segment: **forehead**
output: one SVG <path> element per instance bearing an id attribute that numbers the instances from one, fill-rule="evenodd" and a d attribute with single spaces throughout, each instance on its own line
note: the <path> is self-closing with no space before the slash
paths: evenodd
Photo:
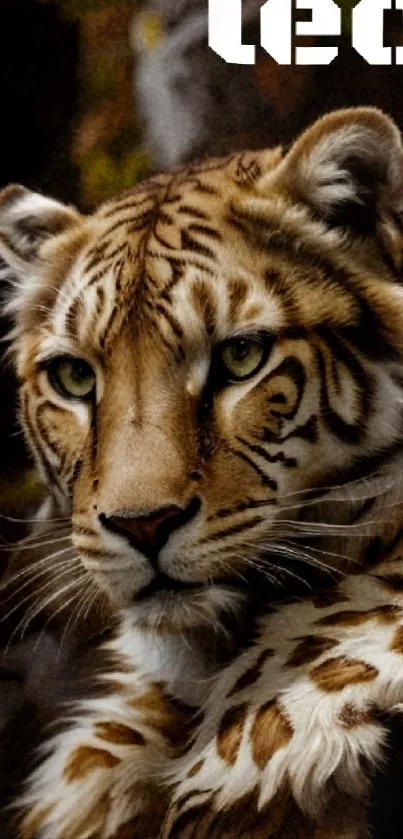
<path id="1" fill-rule="evenodd" d="M 192 167 L 182 172 L 155 177 L 130 193 L 103 206 L 91 220 L 92 236 L 86 248 L 79 256 L 57 299 L 52 325 L 55 332 L 78 341 L 83 347 L 97 342 L 102 351 L 111 345 L 126 323 L 132 320 L 133 328 L 159 331 L 166 341 L 222 340 L 242 329 L 265 327 L 277 331 L 287 326 L 306 325 L 318 318 L 325 290 L 334 316 L 346 315 L 346 297 L 338 282 L 331 281 L 332 260 L 323 254 L 325 233 L 299 209 L 288 205 L 278 196 L 262 198 L 259 194 L 259 181 L 279 162 L 279 151 L 242 154 Z"/>

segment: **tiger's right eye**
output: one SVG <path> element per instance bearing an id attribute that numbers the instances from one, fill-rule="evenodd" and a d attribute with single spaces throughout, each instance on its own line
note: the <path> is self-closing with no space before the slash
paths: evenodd
<path id="1" fill-rule="evenodd" d="M 89 363 L 82 359 L 74 357 L 64 356 L 55 359 L 51 361 L 47 368 L 47 373 L 49 381 L 51 385 L 57 393 L 65 398 L 84 401 L 88 401 L 91 397 L 94 391 L 96 383 L 96 375 L 94 370 Z"/>

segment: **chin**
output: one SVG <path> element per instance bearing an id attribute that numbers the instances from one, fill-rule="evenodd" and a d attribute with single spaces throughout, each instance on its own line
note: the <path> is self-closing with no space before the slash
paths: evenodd
<path id="1" fill-rule="evenodd" d="M 226 617 L 237 615 L 245 599 L 241 592 L 222 584 L 193 587 L 189 590 L 152 592 L 141 592 L 125 610 L 132 624 L 147 629 L 162 633 L 175 634 L 199 627 L 209 626 L 215 630 L 224 629 Z"/>

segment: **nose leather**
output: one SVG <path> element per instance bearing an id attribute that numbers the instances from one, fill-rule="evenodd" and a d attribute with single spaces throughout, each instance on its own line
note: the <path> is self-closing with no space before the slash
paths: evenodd
<path id="1" fill-rule="evenodd" d="M 200 499 L 195 497 L 185 508 L 175 505 L 168 505 L 157 509 L 145 515 L 137 515 L 132 511 L 128 511 L 123 515 L 109 515 L 101 514 L 99 518 L 102 524 L 112 531 L 128 539 L 131 545 L 144 554 L 151 562 L 155 561 L 158 553 L 168 540 L 171 534 L 192 519 L 197 513 L 201 505 Z"/>
<path id="2" fill-rule="evenodd" d="M 158 540 L 158 535 L 161 531 L 162 526 L 165 525 L 164 530 L 169 533 L 176 529 L 176 521 L 184 511 L 179 507 L 172 505 L 156 511 L 146 516 L 134 517 L 126 517 L 112 516 L 109 520 L 115 528 L 121 531 L 123 535 L 127 535 L 134 538 L 138 543 L 150 548 L 154 548 Z"/>

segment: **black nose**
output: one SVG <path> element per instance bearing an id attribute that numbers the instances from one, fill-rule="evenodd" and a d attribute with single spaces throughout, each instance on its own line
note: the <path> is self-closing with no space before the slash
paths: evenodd
<path id="1" fill-rule="evenodd" d="M 155 561 L 158 553 L 166 543 L 173 532 L 183 526 L 193 518 L 200 509 L 201 503 L 199 498 L 194 497 L 185 509 L 174 504 L 158 508 L 145 515 L 136 515 L 134 511 L 121 512 L 116 515 L 99 514 L 99 519 L 102 524 L 111 531 L 127 538 L 132 546 L 143 553 L 151 562 Z"/>

